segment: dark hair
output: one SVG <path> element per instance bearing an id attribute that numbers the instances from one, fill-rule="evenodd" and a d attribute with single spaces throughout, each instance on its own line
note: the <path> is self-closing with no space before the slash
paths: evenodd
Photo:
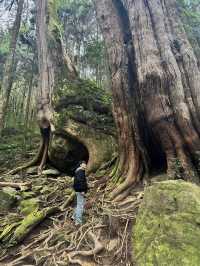
<path id="1" fill-rule="evenodd" d="M 79 163 L 79 167 L 82 163 L 86 164 L 86 161 L 82 160 L 84 161 L 80 161 Z"/>

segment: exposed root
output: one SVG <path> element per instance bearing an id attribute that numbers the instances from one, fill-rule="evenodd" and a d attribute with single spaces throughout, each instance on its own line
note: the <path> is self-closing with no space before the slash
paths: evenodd
<path id="1" fill-rule="evenodd" d="M 127 197 L 130 193 L 132 189 L 132 187 L 127 188 L 124 192 L 123 192 L 119 194 L 119 195 L 115 197 L 113 201 L 115 202 L 119 202 L 125 199 L 126 197 L 127 199 Z"/>
<path id="2" fill-rule="evenodd" d="M 30 162 L 26 163 L 23 165 L 16 168 L 12 170 L 5 174 L 8 175 L 13 175 L 30 167 L 37 165 L 37 164 L 39 161 L 42 155 L 43 151 L 43 141 L 42 141 L 39 148 L 38 152 L 35 156 Z"/>
<path id="3" fill-rule="evenodd" d="M 130 188 L 132 187 L 135 182 L 134 180 L 129 180 L 128 178 L 121 184 L 111 193 L 110 198 L 111 200 L 115 200 L 119 195 L 121 198 L 121 194 L 122 195 L 124 191 L 128 190 L 128 192 L 130 192 Z M 128 195 L 129 194 L 125 195 L 128 196 Z"/>
<path id="4" fill-rule="evenodd" d="M 22 190 L 24 187 L 28 187 L 26 188 L 31 189 L 31 185 L 32 186 L 30 182 L 28 183 L 29 182 L 25 183 L 18 183 L 4 182 L 0 182 L 0 187 L 10 187 Z"/>
<path id="5" fill-rule="evenodd" d="M 44 167 L 46 163 L 48 156 L 49 140 L 49 138 L 45 139 L 44 137 L 43 139 L 43 145 L 42 158 L 40 164 L 38 168 L 38 174 L 41 174 Z"/>
<path id="6" fill-rule="evenodd" d="M 123 182 L 121 184 L 117 183 L 117 187 L 111 192 L 110 197 L 111 200 L 115 200 L 119 201 L 122 200 L 129 195 L 129 193 L 134 186 L 138 183 L 141 177 L 143 172 L 143 168 L 141 167 L 137 168 L 136 166 L 132 165 L 131 165 L 127 173 L 126 175 L 125 173 L 125 178 Z"/>
<path id="7" fill-rule="evenodd" d="M 131 191 L 132 195 L 128 198 L 121 202 L 108 201 L 107 194 L 103 188 L 98 194 L 96 188 L 91 188 L 89 197 L 92 201 L 90 208 L 85 208 L 86 213 L 85 216 L 87 222 L 82 226 L 77 229 L 72 222 L 70 218 L 73 210 L 70 204 L 75 196 L 71 189 L 71 179 L 67 177 L 60 177 L 53 179 L 42 177 L 36 179 L 32 179 L 32 189 L 36 188 L 38 196 L 42 203 L 38 217 L 33 216 L 33 223 L 26 219 L 26 223 L 23 223 L 23 234 L 16 238 L 17 229 L 22 228 L 22 221 L 20 220 L 18 225 L 12 230 L 11 234 L 18 243 L 27 236 L 22 246 L 14 246 L 17 250 L 14 254 L 7 249 L 7 257 L 2 251 L 0 257 L 5 265 L 13 266 L 30 264 L 33 265 L 67 265 L 71 264 L 82 265 L 114 265 L 118 266 L 127 265 L 131 265 L 130 235 L 131 225 L 135 221 L 137 210 L 142 198 L 142 193 L 135 189 Z M 39 221 L 44 221 L 41 213 L 44 207 L 52 208 L 52 205 L 57 207 L 56 212 L 50 213 L 44 223 L 38 226 Z M 54 181 L 53 186 L 48 187 L 49 180 Z M 37 226 L 37 230 L 33 231 L 31 230 Z M 47 190 L 42 189 L 47 186 Z"/>
<path id="8" fill-rule="evenodd" d="M 75 193 L 74 190 L 71 194 L 63 204 L 61 205 L 60 210 L 63 211 L 70 205 L 70 202 L 71 204 L 75 197 Z"/>
<path id="9" fill-rule="evenodd" d="M 126 200 L 120 202 L 119 201 L 117 205 L 119 206 L 117 207 L 121 207 L 125 205 L 130 205 L 132 203 L 136 203 L 138 200 L 138 203 L 140 203 L 142 198 L 143 198 L 144 193 L 143 191 L 141 192 L 135 193 L 137 194 L 133 197 L 134 196 L 126 198 Z"/>
<path id="10" fill-rule="evenodd" d="M 80 260 L 74 259 L 73 258 L 77 256 L 92 256 L 96 255 L 101 252 L 104 248 L 104 247 L 97 237 L 90 231 L 89 230 L 88 235 L 94 243 L 94 249 L 87 251 L 75 251 L 68 254 L 69 262 L 72 263 L 77 263 L 81 265 L 82 265 Z"/>

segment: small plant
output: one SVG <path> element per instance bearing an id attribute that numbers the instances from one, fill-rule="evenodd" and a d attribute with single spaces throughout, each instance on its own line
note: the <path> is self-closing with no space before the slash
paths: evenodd
<path id="1" fill-rule="evenodd" d="M 180 160 L 178 158 L 174 158 L 172 162 L 172 171 L 173 179 L 184 179 L 184 169 L 182 165 Z"/>

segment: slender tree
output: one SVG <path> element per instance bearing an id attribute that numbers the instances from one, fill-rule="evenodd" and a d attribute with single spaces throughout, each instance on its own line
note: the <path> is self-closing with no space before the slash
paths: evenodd
<path id="1" fill-rule="evenodd" d="M 16 15 L 11 34 L 10 44 L 9 53 L 6 62 L 3 76 L 2 87 L 0 93 L 0 133 L 4 127 L 6 114 L 7 112 L 9 101 L 11 91 L 14 79 L 15 72 L 16 66 L 16 59 L 15 61 L 16 53 L 16 48 L 17 40 L 20 28 L 22 13 L 23 10 L 24 0 L 19 0 L 18 3 L 17 11 Z"/>
<path id="2" fill-rule="evenodd" d="M 112 194 L 113 198 L 120 197 L 143 176 L 145 169 L 158 169 L 162 167 L 167 170 L 168 174 L 174 176 L 174 171 L 180 171 L 182 178 L 198 182 L 198 160 L 197 155 L 200 150 L 200 142 L 199 138 L 200 130 L 200 93 L 199 89 L 200 79 L 200 73 L 193 50 L 189 42 L 180 18 L 175 0 L 105 0 L 99 1 L 95 0 L 98 18 L 106 44 L 109 60 L 112 79 L 112 87 L 115 119 L 118 129 L 120 157 L 115 177 L 122 177 L 124 181 L 118 185 Z"/>
<path id="3" fill-rule="evenodd" d="M 49 1 L 37 0 L 36 3 L 37 8 L 36 15 L 37 52 L 38 54 L 38 73 L 39 71 L 38 84 L 37 109 L 37 119 L 40 129 L 42 138 L 40 147 L 36 155 L 33 160 L 9 172 L 12 174 L 33 165 L 38 165 L 38 172 L 40 174 L 47 161 L 48 157 L 49 142 L 53 128 L 54 131 L 53 120 L 53 116 L 52 97 L 55 86 L 63 79 L 62 74 L 69 80 L 78 79 L 78 73 L 75 66 L 66 52 L 63 42 L 57 15 L 57 2 L 50 0 Z M 50 45 L 52 49 L 49 49 Z"/>
<path id="4" fill-rule="evenodd" d="M 53 117 L 53 112 L 51 98 L 54 85 L 54 73 L 51 58 L 48 50 L 47 37 L 47 32 L 48 28 L 47 23 L 48 23 L 47 18 L 47 4 L 48 4 L 47 0 L 37 0 L 36 3 L 37 7 L 36 24 L 37 40 L 38 62 L 39 77 L 38 82 L 38 93 L 37 114 L 38 122 L 42 135 L 42 139 L 41 150 L 40 148 L 38 159 L 40 159 L 39 170 L 40 173 L 45 164 L 47 159 L 48 153 L 49 140 L 51 132 L 51 124 Z"/>

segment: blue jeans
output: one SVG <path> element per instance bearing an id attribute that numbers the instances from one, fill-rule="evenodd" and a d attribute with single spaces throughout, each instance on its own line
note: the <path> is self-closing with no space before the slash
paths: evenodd
<path id="1" fill-rule="evenodd" d="M 73 216 L 76 224 L 82 224 L 83 221 L 82 220 L 83 213 L 84 209 L 85 199 L 83 193 L 79 192 L 76 192 L 77 204 L 75 209 L 74 214 Z"/>

